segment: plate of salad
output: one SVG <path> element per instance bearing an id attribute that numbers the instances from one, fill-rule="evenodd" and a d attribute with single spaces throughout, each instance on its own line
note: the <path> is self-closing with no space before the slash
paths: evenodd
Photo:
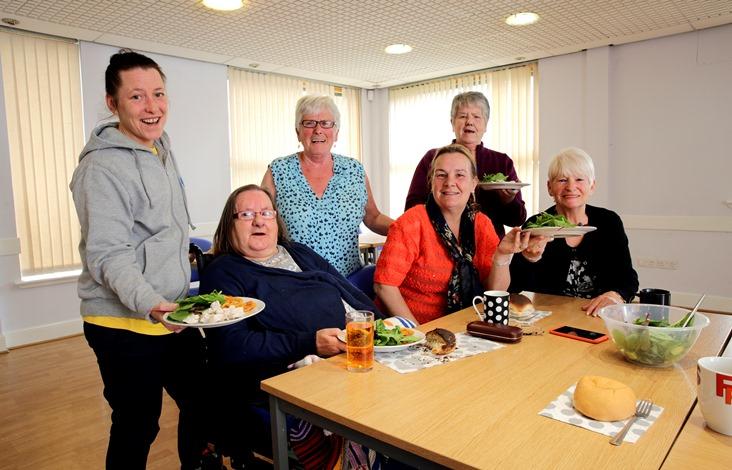
<path id="1" fill-rule="evenodd" d="M 178 307 L 175 311 L 166 313 L 163 320 L 169 324 L 178 326 L 204 328 L 219 327 L 232 324 L 253 316 L 265 309 L 265 304 L 261 300 L 247 297 L 240 297 L 224 295 L 219 291 L 214 291 L 208 294 L 197 295 L 178 300 Z"/>
<path id="2" fill-rule="evenodd" d="M 496 173 L 490 174 L 484 174 L 479 183 L 479 186 L 484 189 L 490 190 L 509 189 L 515 189 L 517 190 L 529 185 L 529 183 L 525 183 L 514 181 L 509 181 L 507 176 L 500 172 Z"/>
<path id="3" fill-rule="evenodd" d="M 389 319 L 385 320 L 378 319 L 374 323 L 375 328 L 374 333 L 374 351 L 377 353 L 400 351 L 414 345 L 425 342 L 425 334 L 418 330 L 389 322 Z M 338 335 L 339 340 L 346 343 L 345 331 L 341 331 Z"/>
<path id="4" fill-rule="evenodd" d="M 522 228 L 522 232 L 527 232 L 533 235 L 557 238 L 563 238 L 583 235 L 589 232 L 596 230 L 597 228 L 593 226 L 576 225 L 571 222 L 562 215 L 556 214 L 550 214 L 546 212 L 542 212 L 533 220 L 525 223 Z"/>

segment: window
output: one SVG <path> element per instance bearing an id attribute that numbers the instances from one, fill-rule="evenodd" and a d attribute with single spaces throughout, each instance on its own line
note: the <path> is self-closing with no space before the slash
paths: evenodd
<path id="1" fill-rule="evenodd" d="M 68 185 L 84 142 L 79 55 L 78 45 L 67 41 L 39 37 L 26 34 L 0 31 L 0 54 L 8 131 L 16 225 L 21 248 L 20 261 L 23 276 L 76 269 L 82 265 L 77 247 L 80 239 L 80 230 Z"/>
<path id="2" fill-rule="evenodd" d="M 469 91 L 480 91 L 487 97 L 491 107 L 488 125 L 483 141 L 487 147 L 508 154 L 513 160 L 520 180 L 532 184 L 521 191 L 529 214 L 535 213 L 538 206 L 538 93 L 536 87 L 537 67 L 535 63 L 498 70 L 478 72 L 421 83 L 391 88 L 389 94 L 390 214 L 395 215 L 403 212 L 406 195 L 415 169 L 420 159 L 429 149 L 443 146 L 451 142 L 454 136 L 450 122 L 450 110 L 453 97 L 457 94 Z"/>
<path id="3" fill-rule="evenodd" d="M 334 99 L 341 115 L 341 124 L 337 141 L 333 148 L 333 152 L 360 160 L 361 149 L 360 126 L 360 90 L 274 74 L 266 74 L 229 68 L 229 86 L 232 188 L 251 183 L 259 184 L 270 162 L 276 158 L 294 153 L 299 146 L 295 131 L 295 109 L 298 98 L 308 94 L 329 95 Z"/>

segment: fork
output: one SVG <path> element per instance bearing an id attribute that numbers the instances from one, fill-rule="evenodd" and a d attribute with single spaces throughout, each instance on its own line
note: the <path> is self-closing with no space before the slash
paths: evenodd
<path id="1" fill-rule="evenodd" d="M 616 434 L 610 441 L 611 444 L 618 446 L 622 444 L 625 436 L 635 421 L 639 418 L 647 418 L 651 411 L 653 404 L 650 400 L 644 400 L 639 401 L 637 404 L 635 415 L 631 417 L 621 431 Z"/>

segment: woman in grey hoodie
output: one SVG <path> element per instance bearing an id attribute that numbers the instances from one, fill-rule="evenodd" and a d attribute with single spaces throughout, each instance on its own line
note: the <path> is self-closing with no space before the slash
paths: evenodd
<path id="1" fill-rule="evenodd" d="M 187 294 L 190 276 L 188 253 L 190 219 L 182 181 L 164 129 L 168 107 L 164 75 L 158 64 L 146 56 L 132 52 L 121 52 L 112 56 L 105 75 L 107 107 L 119 118 L 119 122 L 103 124 L 96 128 L 82 152 L 70 185 L 82 231 L 79 248 L 83 267 L 78 283 L 85 337 L 96 355 L 104 385 L 104 395 L 112 409 L 112 422 L 106 460 L 107 469 L 145 469 L 150 446 L 158 433 L 163 389 L 167 391 L 179 406 L 178 446 L 182 469 L 198 468 L 205 440 L 201 406 L 203 363 L 201 338 L 194 329 L 182 331 L 161 322 L 164 313 L 176 309 L 175 300 Z"/>

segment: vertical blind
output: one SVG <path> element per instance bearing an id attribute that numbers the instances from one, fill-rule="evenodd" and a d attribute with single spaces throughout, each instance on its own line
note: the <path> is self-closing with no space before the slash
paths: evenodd
<path id="1" fill-rule="evenodd" d="M 538 115 L 537 64 L 532 63 L 501 70 L 476 72 L 422 83 L 391 88 L 389 94 L 390 214 L 395 215 L 403 213 L 406 196 L 413 173 L 420 159 L 429 149 L 444 146 L 454 139 L 450 118 L 451 103 L 454 96 L 466 91 L 480 91 L 487 97 L 491 108 L 487 129 L 482 142 L 486 147 L 508 154 L 513 160 L 520 180 L 532 184 L 521 191 L 530 215 L 536 212 L 539 194 Z"/>
<path id="2" fill-rule="evenodd" d="M 360 91 L 355 89 L 280 75 L 251 72 L 229 67 L 229 102 L 232 188 L 251 183 L 260 183 L 269 163 L 276 158 L 294 153 L 300 149 L 295 130 L 295 108 L 298 99 L 305 95 L 326 95 L 332 97 L 341 114 L 341 123 L 337 140 L 332 152 L 359 159 L 361 154 L 360 111 Z"/>
<path id="3" fill-rule="evenodd" d="M 63 41 L 0 31 L 0 56 L 2 67 L 16 223 L 21 248 L 20 261 L 22 275 L 29 275 L 75 269 L 81 264 L 77 248 L 80 237 L 80 230 L 68 185 L 80 151 L 84 143 L 79 56 L 78 45 Z"/>

